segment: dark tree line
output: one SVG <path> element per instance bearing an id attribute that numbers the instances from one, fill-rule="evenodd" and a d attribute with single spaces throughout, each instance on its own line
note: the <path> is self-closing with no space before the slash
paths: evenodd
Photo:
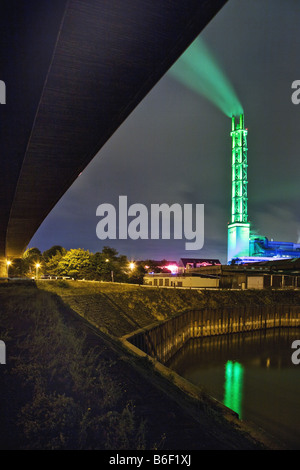
<path id="1" fill-rule="evenodd" d="M 63 246 L 56 245 L 45 251 L 41 252 L 38 248 L 30 248 L 23 254 L 22 258 L 13 260 L 9 266 L 9 277 L 30 277 L 39 278 L 47 276 L 62 277 L 68 277 L 74 279 L 98 280 L 107 281 L 138 283 L 142 283 L 145 272 L 144 263 L 131 263 L 125 255 L 119 255 L 115 249 L 105 246 L 101 252 L 91 253 L 90 251 L 79 248 L 67 250 Z"/>

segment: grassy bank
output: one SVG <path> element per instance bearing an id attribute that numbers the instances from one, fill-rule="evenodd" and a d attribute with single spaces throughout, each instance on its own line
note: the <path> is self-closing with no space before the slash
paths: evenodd
<path id="1" fill-rule="evenodd" d="M 106 355 L 105 346 L 99 342 L 91 347 L 84 330 L 76 328 L 63 305 L 56 296 L 31 286 L 0 286 L 0 338 L 5 341 L 7 352 L 7 364 L 0 366 L 1 385 L 0 418 L 0 445 L 2 449 L 87 449 L 142 448 L 146 445 L 142 420 L 137 423 L 130 402 L 127 403 L 122 395 L 122 384 L 110 374 L 110 369 L 113 365 L 114 357 Z"/>
<path id="2" fill-rule="evenodd" d="M 288 304 L 300 304 L 300 291 L 288 290 L 247 290 L 243 291 L 221 290 L 206 290 L 172 289 L 142 287 L 137 285 L 76 281 L 40 281 L 38 284 L 39 288 L 58 294 L 72 309 L 103 331 L 118 337 L 128 334 L 138 329 L 166 319 L 179 312 L 204 307 L 212 307 L 246 305 L 257 305 L 268 304 L 275 305 L 279 303 Z"/>
<path id="3" fill-rule="evenodd" d="M 211 406 L 206 396 L 199 390 L 199 400 L 195 400 L 183 393 L 169 380 L 157 373 L 150 362 L 132 355 L 113 339 L 153 321 L 166 318 L 181 309 L 222 302 L 254 302 L 263 301 L 259 293 L 235 293 L 231 299 L 229 293 L 163 290 L 124 285 L 58 281 L 54 282 L 39 282 L 37 286 L 8 285 L 0 286 L 0 339 L 5 341 L 7 349 L 7 364 L 0 366 L 1 401 L 0 406 L 0 448 L 5 449 L 155 449 L 259 449 L 263 447 L 260 442 L 239 423 L 230 421 Z M 290 292 L 281 293 L 272 293 L 264 298 L 264 302 L 297 302 Z M 90 323 L 98 326 L 94 329 L 89 327 Z"/>

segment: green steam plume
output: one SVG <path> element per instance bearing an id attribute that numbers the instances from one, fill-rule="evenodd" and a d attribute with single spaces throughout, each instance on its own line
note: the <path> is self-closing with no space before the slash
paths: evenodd
<path id="1" fill-rule="evenodd" d="M 189 88 L 200 94 L 208 99 L 224 113 L 229 117 L 243 113 L 243 108 L 234 90 L 229 81 L 221 70 L 210 52 L 201 38 L 197 38 L 192 44 L 171 68 L 169 72 L 173 77 Z"/>

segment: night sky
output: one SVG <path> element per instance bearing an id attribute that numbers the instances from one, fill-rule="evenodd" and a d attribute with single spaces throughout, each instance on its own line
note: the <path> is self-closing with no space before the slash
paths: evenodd
<path id="1" fill-rule="evenodd" d="M 108 245 L 132 259 L 166 259 L 178 261 L 180 257 L 217 258 L 225 264 L 227 247 L 227 225 L 230 220 L 231 174 L 231 120 L 209 100 L 180 83 L 168 72 L 152 90 L 111 138 L 65 194 L 43 223 L 29 244 L 43 251 L 58 243 L 66 248 L 82 248 L 95 252 Z M 291 103 L 292 82 L 300 78 L 299 66 L 300 36 L 299 28 L 300 14 L 300 2 L 292 0 L 230 0 L 200 35 L 239 96 L 245 113 L 245 125 L 248 129 L 248 212 L 252 230 L 271 239 L 297 242 L 300 237 L 299 185 L 300 163 L 299 153 L 300 107 Z M 99 240 L 96 235 L 96 226 L 99 220 L 95 213 L 99 204 L 110 203 L 117 208 L 119 195 L 127 195 L 129 204 L 140 203 L 148 207 L 153 203 L 205 204 L 205 240 L 201 251 L 185 251 L 185 240 Z"/>

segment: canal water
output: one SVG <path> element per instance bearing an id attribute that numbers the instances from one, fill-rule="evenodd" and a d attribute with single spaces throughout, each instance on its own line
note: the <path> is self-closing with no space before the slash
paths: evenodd
<path id="1" fill-rule="evenodd" d="M 297 351 L 291 347 L 294 340 L 300 340 L 300 330 L 295 328 L 278 328 L 269 330 L 193 339 L 189 340 L 184 347 L 171 358 L 166 365 L 191 382 L 201 387 L 213 397 L 238 413 L 241 419 L 250 421 L 285 444 L 289 450 L 300 450 L 300 365 L 295 365 L 292 360 L 292 354 Z"/>

